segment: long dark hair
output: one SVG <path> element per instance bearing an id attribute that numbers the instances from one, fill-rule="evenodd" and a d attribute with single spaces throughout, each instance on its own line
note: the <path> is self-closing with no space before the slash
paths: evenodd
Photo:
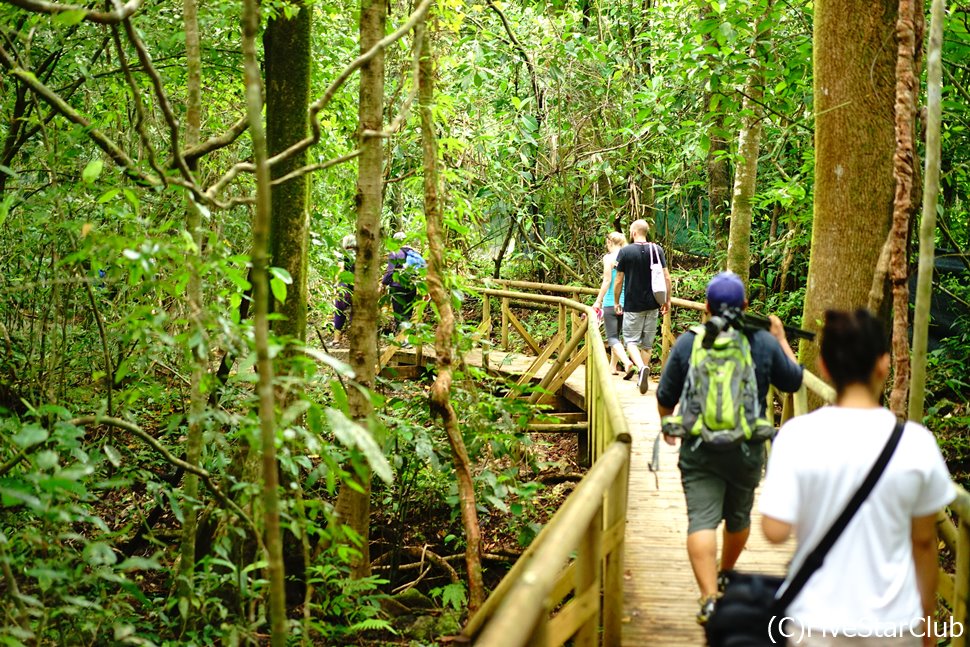
<path id="1" fill-rule="evenodd" d="M 859 383 L 868 384 L 878 360 L 890 350 L 882 322 L 866 309 L 860 308 L 853 312 L 834 310 L 826 311 L 823 331 L 820 346 L 821 356 L 834 383 L 837 392 L 842 393 L 848 385 Z"/>

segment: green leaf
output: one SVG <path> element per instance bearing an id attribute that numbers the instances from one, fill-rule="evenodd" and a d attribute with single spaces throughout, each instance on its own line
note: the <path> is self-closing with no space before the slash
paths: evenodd
<path id="1" fill-rule="evenodd" d="M 120 467 L 121 461 L 121 457 L 119 453 L 113 446 L 106 444 L 103 449 L 107 458 L 115 468 Z"/>
<path id="2" fill-rule="evenodd" d="M 21 428 L 19 432 L 15 434 L 12 440 L 18 446 L 24 449 L 28 448 L 46 441 L 49 435 L 46 429 L 36 424 L 28 424 Z"/>
<path id="3" fill-rule="evenodd" d="M 100 175 L 103 169 L 103 161 L 99 159 L 95 159 L 88 163 L 82 173 L 82 178 L 85 183 L 90 184 L 94 182 Z"/>
<path id="4" fill-rule="evenodd" d="M 70 27 L 78 24 L 84 20 L 88 12 L 84 9 L 75 9 L 73 10 L 68 10 L 57 14 L 52 18 L 52 22 L 59 27 Z"/>
<path id="5" fill-rule="evenodd" d="M 393 472 L 390 465 L 379 446 L 367 429 L 349 418 L 341 411 L 331 408 L 326 408 L 326 415 L 336 437 L 341 443 L 350 448 L 356 448 L 363 454 L 372 470 L 383 480 L 388 484 L 393 481 Z"/>
<path id="6" fill-rule="evenodd" d="M 286 269 L 279 267 L 270 267 L 269 271 L 272 276 L 280 280 L 287 285 L 291 285 L 293 282 L 292 276 L 290 274 Z"/>
<path id="7" fill-rule="evenodd" d="M 277 277 L 273 277 L 270 282 L 271 291 L 276 299 L 281 303 L 285 303 L 287 295 L 287 288 L 285 282 Z"/>

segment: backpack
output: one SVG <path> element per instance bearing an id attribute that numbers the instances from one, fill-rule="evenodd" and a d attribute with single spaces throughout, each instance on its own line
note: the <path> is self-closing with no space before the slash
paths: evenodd
<path id="1" fill-rule="evenodd" d="M 704 326 L 693 327 L 695 336 L 678 415 L 668 416 L 663 419 L 662 426 L 663 433 L 677 437 L 696 437 L 710 447 L 727 449 L 752 440 L 766 440 L 774 437 L 774 427 L 760 415 L 756 377 L 749 341 L 743 332 L 730 326 L 720 332 L 708 349 L 704 347 Z"/>
<path id="2" fill-rule="evenodd" d="M 427 264 L 425 260 L 418 251 L 406 246 L 403 250 L 405 252 L 404 267 L 407 270 L 417 270 L 426 268 Z"/>

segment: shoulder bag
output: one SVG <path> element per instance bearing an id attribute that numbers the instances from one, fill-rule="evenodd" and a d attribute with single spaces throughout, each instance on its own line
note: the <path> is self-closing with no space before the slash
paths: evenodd
<path id="1" fill-rule="evenodd" d="M 648 243 L 650 250 L 651 288 L 654 296 L 659 306 L 663 306 L 667 300 L 667 287 L 659 250 L 655 243 Z"/>
<path id="2" fill-rule="evenodd" d="M 809 579 L 823 564 L 825 557 L 870 493 L 885 469 L 901 438 L 905 421 L 899 420 L 877 460 L 842 512 L 802 565 L 780 597 L 777 592 L 786 578 L 781 577 L 732 571 L 726 573 L 728 580 L 724 594 L 716 603 L 714 611 L 704 627 L 709 647 L 757 647 L 784 644 L 785 639 L 779 625 L 786 615 L 786 609 L 801 591 Z"/>

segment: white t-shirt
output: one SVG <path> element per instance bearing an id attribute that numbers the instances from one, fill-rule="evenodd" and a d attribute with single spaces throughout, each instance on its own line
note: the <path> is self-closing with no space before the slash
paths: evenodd
<path id="1" fill-rule="evenodd" d="M 954 499 L 955 491 L 934 436 L 921 425 L 908 421 L 897 449 L 877 484 L 826 557 L 824 565 L 812 576 L 786 612 L 803 627 L 821 630 L 857 630 L 909 626 L 922 615 L 911 545 L 911 519 L 935 513 Z M 785 423 L 772 446 L 759 504 L 762 514 L 794 525 L 798 546 L 789 571 L 791 577 L 826 533 L 869 472 L 893 430 L 896 420 L 894 414 L 885 408 L 865 409 L 826 407 Z"/>

